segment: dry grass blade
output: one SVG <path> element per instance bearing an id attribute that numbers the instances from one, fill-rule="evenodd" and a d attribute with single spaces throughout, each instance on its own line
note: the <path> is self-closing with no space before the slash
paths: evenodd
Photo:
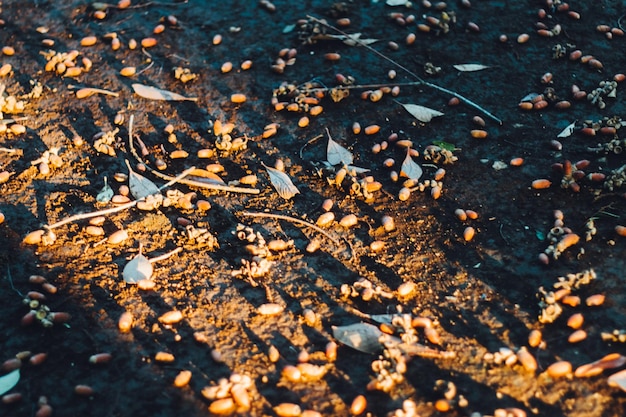
<path id="1" fill-rule="evenodd" d="M 452 66 L 459 71 L 464 72 L 470 72 L 479 71 L 485 69 L 490 68 L 490 66 L 488 66 L 480 64 L 457 64 Z"/>

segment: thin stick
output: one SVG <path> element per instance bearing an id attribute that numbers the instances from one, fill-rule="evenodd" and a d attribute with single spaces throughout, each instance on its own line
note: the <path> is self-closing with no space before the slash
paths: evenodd
<path id="1" fill-rule="evenodd" d="M 11 287 L 11 289 L 15 291 L 18 295 L 23 298 L 24 296 L 14 285 L 12 277 L 10 270 L 10 266 L 8 264 L 7 267 L 7 278 Z"/>
<path id="2" fill-rule="evenodd" d="M 133 207 L 147 198 L 145 197 L 119 206 L 94 212 L 84 213 L 75 215 L 53 224 L 44 226 L 44 229 L 50 230 L 75 221 L 81 220 L 114 213 L 128 209 Z M 158 189 L 161 190 L 170 186 L 179 181 L 196 168 L 194 167 L 188 169 Z"/>
<path id="3" fill-rule="evenodd" d="M 0 119 L 0 124 L 7 124 L 14 123 L 20 121 L 26 120 L 29 118 L 27 117 L 14 117 L 16 118 Z"/>
<path id="4" fill-rule="evenodd" d="M 220 184 L 212 184 L 186 179 L 182 179 L 178 181 L 178 183 L 197 187 L 201 188 L 231 192 L 249 194 L 259 194 L 261 190 L 254 188 L 237 187 Z M 137 153 L 133 141 L 133 137 L 132 130 L 133 132 L 134 115 L 131 115 L 129 119 L 129 145 L 131 153 L 137 160 L 139 162 L 143 162 Z M 168 181 L 174 177 L 156 171 L 150 167 L 146 166 L 147 169 L 155 176 Z"/>
<path id="5" fill-rule="evenodd" d="M 20 150 L 3 147 L 0 147 L 0 152 L 4 152 L 10 154 L 14 154 L 19 152 Z"/>
<path id="6" fill-rule="evenodd" d="M 311 228 L 320 233 L 329 239 L 338 246 L 342 246 L 339 240 L 334 237 L 327 232 L 316 225 L 298 218 L 293 217 L 285 215 L 269 213 L 253 212 L 243 211 L 245 212 L 240 213 L 245 216 L 261 218 L 270 218 L 289 221 L 295 223 Z M 350 242 L 347 242 L 351 252 L 350 257 L 351 259 L 353 250 Z"/>
<path id="7" fill-rule="evenodd" d="M 419 81 L 419 83 L 439 91 L 453 96 L 480 111 L 500 124 L 503 122 L 497 117 L 488 111 L 472 101 L 457 93 L 448 89 L 426 81 L 420 77 L 415 73 L 402 65 L 383 54 L 367 44 L 339 29 L 321 20 L 307 14 L 307 18 L 308 18 L 314 21 L 347 37 L 351 40 L 387 61 L 401 69 Z"/>
<path id="8" fill-rule="evenodd" d="M 182 251 L 183 247 L 177 247 L 177 248 L 171 251 L 156 257 L 148 259 L 150 263 L 160 262 L 158 261 L 164 260 Z"/>

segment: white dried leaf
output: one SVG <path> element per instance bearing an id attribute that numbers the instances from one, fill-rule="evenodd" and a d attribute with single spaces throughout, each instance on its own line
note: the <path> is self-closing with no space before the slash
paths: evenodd
<path id="1" fill-rule="evenodd" d="M 458 65 L 453 65 L 455 69 L 459 70 L 457 71 L 468 72 L 478 71 L 489 68 L 491 67 L 485 65 L 479 64 L 456 64 Z"/>
<path id="2" fill-rule="evenodd" d="M 326 128 L 328 136 L 327 155 L 327 160 L 332 166 L 340 164 L 343 165 L 350 165 L 353 161 L 353 156 L 351 152 L 332 139 L 328 130 Z"/>
<path id="3" fill-rule="evenodd" d="M 20 369 L 15 369 L 15 370 L 1 377 L 0 378 L 0 395 L 2 395 L 9 391 L 19 382 L 20 376 Z"/>
<path id="4" fill-rule="evenodd" d="M 419 164 L 418 164 L 412 159 L 408 150 L 407 149 L 407 154 L 402 164 L 400 174 L 402 176 L 404 176 L 414 180 L 419 180 L 423 173 L 423 171 Z"/>
<path id="5" fill-rule="evenodd" d="M 558 138 L 562 138 L 571 136 L 573 134 L 576 124 L 576 122 L 572 122 L 572 123 L 563 129 L 557 136 Z"/>
<path id="6" fill-rule="evenodd" d="M 607 381 L 609 386 L 614 387 L 622 389 L 621 390 L 626 392 L 626 370 L 623 370 L 613 374 L 609 377 Z"/>
<path id="7" fill-rule="evenodd" d="M 340 342 L 359 351 L 367 353 L 375 353 L 380 352 L 382 346 L 378 339 L 384 334 L 374 325 L 362 322 L 344 326 L 333 326 L 332 328 L 334 337 Z"/>
<path id="8" fill-rule="evenodd" d="M 408 1 L 406 0 L 386 0 L 386 5 L 393 7 L 398 6 L 403 6 L 407 5 Z"/>
<path id="9" fill-rule="evenodd" d="M 129 170 L 129 179 L 128 177 L 130 193 L 133 197 L 138 200 L 156 194 L 160 194 L 160 190 L 153 182 L 137 173 L 133 171 L 127 159 L 126 163 Z"/>
<path id="10" fill-rule="evenodd" d="M 283 28 L 282 33 L 285 34 L 290 33 L 296 28 L 296 24 L 291 24 L 287 25 Z"/>
<path id="11" fill-rule="evenodd" d="M 359 174 L 365 173 L 370 171 L 370 169 L 363 168 L 351 165 L 348 165 L 347 168 L 350 173 Z"/>
<path id="12" fill-rule="evenodd" d="M 126 264 L 123 270 L 123 275 L 124 281 L 131 284 L 135 284 L 143 280 L 149 280 L 152 276 L 153 272 L 153 268 L 152 264 L 149 259 L 142 255 L 141 252 L 130 261 Z"/>
<path id="13" fill-rule="evenodd" d="M 360 39 L 361 33 L 356 33 L 348 35 L 325 35 L 333 39 L 340 40 L 345 44 L 349 46 L 364 45 L 368 45 L 374 43 L 378 41 L 378 39 Z"/>
<path id="14" fill-rule="evenodd" d="M 495 171 L 506 169 L 508 168 L 508 164 L 502 161 L 497 160 L 493 162 L 492 167 Z"/>
<path id="15" fill-rule="evenodd" d="M 267 171 L 270 179 L 270 181 L 280 196 L 287 200 L 291 199 L 295 195 L 300 193 L 297 187 L 293 183 L 287 174 L 277 169 L 267 166 L 263 164 Z"/>
<path id="16" fill-rule="evenodd" d="M 112 198 L 114 194 L 114 192 L 110 186 L 109 187 L 107 177 L 104 177 L 104 185 L 96 197 L 96 200 L 101 203 L 108 203 Z"/>
<path id="17" fill-rule="evenodd" d="M 415 118 L 422 122 L 429 122 L 432 118 L 444 115 L 444 113 L 420 105 L 412 104 L 407 104 L 399 103 Z"/>
<path id="18" fill-rule="evenodd" d="M 134 83 L 132 86 L 136 94 L 144 98 L 154 100 L 177 101 L 197 101 L 199 98 L 189 98 L 173 92 L 156 88 L 156 87 L 147 86 L 142 84 Z"/>

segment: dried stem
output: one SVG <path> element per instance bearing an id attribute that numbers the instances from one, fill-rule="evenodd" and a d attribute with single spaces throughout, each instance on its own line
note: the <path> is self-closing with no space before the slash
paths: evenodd
<path id="1" fill-rule="evenodd" d="M 44 229 L 49 230 L 56 228 L 69 223 L 81 220 L 114 213 L 119 212 L 134 207 L 137 203 L 145 200 L 145 197 L 119 206 L 97 211 L 95 212 L 83 213 L 75 215 L 53 224 L 44 226 Z M 192 171 L 193 171 L 194 167 L 188 169 L 158 189 L 161 190 L 170 186 L 178 182 Z"/>
<path id="2" fill-rule="evenodd" d="M 16 149 L 8 148 L 4 147 L 0 147 L 0 152 L 2 152 L 10 154 L 14 154 L 20 152 L 20 150 Z"/>
<path id="3" fill-rule="evenodd" d="M 203 182 L 185 179 L 180 179 L 178 183 L 197 187 L 201 188 L 224 191 L 237 193 L 252 194 L 259 194 L 261 190 L 254 188 L 237 187 L 220 184 L 205 183 Z M 137 153 L 133 141 L 133 131 L 134 115 L 131 115 L 129 119 L 129 145 L 131 153 L 137 160 L 139 162 L 144 163 Z M 150 167 L 146 166 L 147 169 L 155 176 L 165 180 L 170 180 L 174 177 L 156 171 Z"/>
<path id="4" fill-rule="evenodd" d="M 341 245 L 340 241 L 321 228 L 314 224 L 298 218 L 286 215 L 276 214 L 271 213 L 253 212 L 243 211 L 245 212 L 240 213 L 245 216 L 261 218 L 270 218 L 289 221 L 298 224 L 311 228 L 320 233 L 329 239 L 338 246 L 342 246 Z M 347 242 L 351 252 L 350 257 L 351 259 L 353 250 L 350 242 Z"/>
<path id="5" fill-rule="evenodd" d="M 150 263 L 153 263 L 161 261 L 166 259 L 182 251 L 182 247 L 177 247 L 177 248 L 171 251 L 156 257 L 148 259 Z"/>
<path id="6" fill-rule="evenodd" d="M 368 45 L 367 44 L 326 22 L 309 15 L 306 17 L 308 18 L 347 37 L 359 45 L 364 47 L 373 53 L 401 69 L 416 79 L 419 83 L 434 89 L 453 96 L 480 111 L 500 124 L 502 124 L 502 121 L 494 115 L 474 102 L 455 92 L 446 88 L 426 81 L 412 71 Z"/>
<path id="7" fill-rule="evenodd" d="M 4 119 L 0 119 L 0 124 L 7 124 L 14 123 L 20 121 L 26 120 L 29 118 L 24 116 L 25 117 L 19 117 Z"/>

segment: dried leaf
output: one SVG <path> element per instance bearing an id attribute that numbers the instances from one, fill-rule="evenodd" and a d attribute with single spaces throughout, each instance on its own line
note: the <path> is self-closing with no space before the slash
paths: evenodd
<path id="1" fill-rule="evenodd" d="M 340 40 L 345 44 L 349 46 L 363 45 L 368 45 L 374 43 L 378 41 L 378 39 L 360 39 L 361 33 L 353 33 L 355 34 L 343 35 L 325 35 L 332 39 Z"/>
<path id="2" fill-rule="evenodd" d="M 572 122 L 572 123 L 563 129 L 557 136 L 558 138 L 562 138 L 571 136 L 574 131 L 576 124 L 576 122 Z"/>
<path id="3" fill-rule="evenodd" d="M 407 5 L 408 1 L 406 0 L 386 0 L 386 5 L 393 7 L 396 6 L 403 6 Z"/>
<path id="4" fill-rule="evenodd" d="M 211 181 L 208 182 L 215 182 L 213 183 L 223 184 L 225 183 L 223 179 L 216 174 L 212 172 L 203 169 L 195 168 L 197 169 L 193 169 L 189 174 L 189 177 L 196 177 L 206 179 Z"/>
<path id="5" fill-rule="evenodd" d="M 433 145 L 439 146 L 441 148 L 446 150 L 453 151 L 457 148 L 456 147 L 454 144 L 443 141 L 433 141 Z"/>
<path id="6" fill-rule="evenodd" d="M 350 151 L 340 145 L 335 141 L 331 137 L 328 129 L 326 129 L 328 137 L 327 154 L 327 161 L 332 165 L 350 165 L 353 161 L 353 156 Z"/>
<path id="7" fill-rule="evenodd" d="M 155 87 L 147 86 L 142 84 L 134 83 L 132 86 L 136 94 L 144 98 L 154 100 L 179 101 L 197 101 L 199 98 L 189 98 L 173 92 L 156 88 Z"/>
<path id="8" fill-rule="evenodd" d="M 363 168 L 351 165 L 348 165 L 347 168 L 350 173 L 359 174 L 365 173 L 370 171 L 370 169 Z"/>
<path id="9" fill-rule="evenodd" d="M 520 100 L 520 102 L 529 102 L 535 99 L 535 98 L 540 95 L 536 93 L 529 93 Z"/>
<path id="10" fill-rule="evenodd" d="M 20 378 L 20 369 L 15 369 L 15 370 L 1 377 L 0 378 L 0 395 L 4 394 L 13 388 L 18 382 Z"/>
<path id="11" fill-rule="evenodd" d="M 135 284 L 143 280 L 149 280 L 152 276 L 153 272 L 153 268 L 152 264 L 149 259 L 142 255 L 141 251 L 142 249 L 140 245 L 140 253 L 136 256 L 130 261 L 126 264 L 123 270 L 123 275 L 124 281 L 128 283 Z"/>
<path id="12" fill-rule="evenodd" d="M 108 203 L 112 198 L 114 194 L 114 192 L 110 186 L 108 184 L 107 177 L 104 177 L 104 185 L 96 197 L 96 201 L 103 203 Z"/>
<path id="13" fill-rule="evenodd" d="M 457 71 L 468 72 L 478 71 L 489 68 L 491 67 L 485 65 L 479 64 L 456 64 L 458 65 L 453 65 L 455 69 L 459 70 Z"/>
<path id="14" fill-rule="evenodd" d="M 288 175 L 281 171 L 263 164 L 267 171 L 271 182 L 274 187 L 280 196 L 287 200 L 291 199 L 295 195 L 300 193 L 298 189 L 292 182 Z"/>
<path id="15" fill-rule="evenodd" d="M 400 174 L 402 176 L 404 176 L 414 180 L 418 180 L 422 176 L 423 172 L 422 168 L 415 162 L 413 160 L 410 155 L 409 150 L 407 150 L 407 154 L 402 164 Z"/>
<path id="16" fill-rule="evenodd" d="M 126 163 L 129 170 L 129 187 L 131 195 L 136 199 L 141 199 L 147 197 L 151 195 L 160 194 L 160 190 L 153 182 L 137 173 L 133 171 L 127 159 Z"/>
<path id="17" fill-rule="evenodd" d="M 610 376 L 607 381 L 609 386 L 619 388 L 626 392 L 626 370 L 622 370 Z"/>
<path id="18" fill-rule="evenodd" d="M 376 353 L 383 349 L 379 339 L 383 334 L 376 326 L 362 322 L 344 326 L 333 326 L 332 328 L 334 337 L 340 342 L 359 351 L 367 353 Z"/>
<path id="19" fill-rule="evenodd" d="M 412 104 L 407 104 L 399 103 L 415 118 L 422 122 L 428 122 L 434 117 L 442 116 L 444 113 L 420 105 Z"/>
<path id="20" fill-rule="evenodd" d="M 331 97 L 331 99 L 335 102 L 339 102 L 350 95 L 349 90 L 345 88 L 332 88 L 329 93 Z"/>

